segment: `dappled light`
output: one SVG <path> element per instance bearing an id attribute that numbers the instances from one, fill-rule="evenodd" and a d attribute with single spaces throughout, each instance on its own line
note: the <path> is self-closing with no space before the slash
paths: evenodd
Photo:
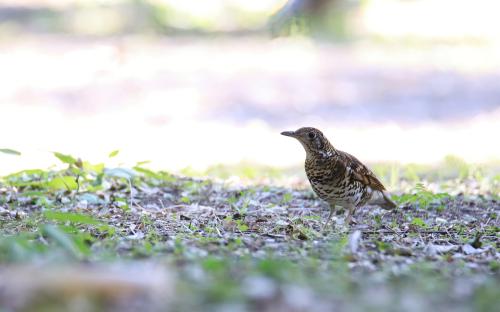
<path id="1" fill-rule="evenodd" d="M 497 137 L 500 132 L 500 2 L 493 0 L 251 0 L 0 0 L 0 310 L 11 311 L 379 311 L 493 311 L 499 304 L 500 148 Z"/>

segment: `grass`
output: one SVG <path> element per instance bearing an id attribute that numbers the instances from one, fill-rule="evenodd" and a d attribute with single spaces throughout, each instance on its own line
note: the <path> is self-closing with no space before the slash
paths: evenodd
<path id="1" fill-rule="evenodd" d="M 294 174 L 294 169 L 279 171 L 245 165 L 238 172 L 243 180 L 223 181 L 233 170 L 219 166 L 199 174 L 205 178 L 184 177 L 150 170 L 142 162 L 131 168 L 108 168 L 103 164 L 91 164 L 68 155 L 55 152 L 55 156 L 66 168 L 62 170 L 27 170 L 2 177 L 0 181 L 0 278 L 0 305 L 8 310 L 66 310 L 80 307 L 114 310 L 157 310 L 167 308 L 176 311 L 195 310 L 330 310 L 334 308 L 341 311 L 374 310 L 457 310 L 494 311 L 500 297 L 498 170 L 493 166 L 487 170 L 448 159 L 439 167 L 380 165 L 374 167 L 378 175 L 391 184 L 399 208 L 391 213 L 368 205 L 356 212 L 357 225 L 348 228 L 342 224 L 343 216 L 337 214 L 335 227 L 321 233 L 321 216 L 324 206 L 310 191 L 305 182 L 295 189 L 287 185 L 287 178 Z M 40 277 L 33 281 L 33 271 Z"/>

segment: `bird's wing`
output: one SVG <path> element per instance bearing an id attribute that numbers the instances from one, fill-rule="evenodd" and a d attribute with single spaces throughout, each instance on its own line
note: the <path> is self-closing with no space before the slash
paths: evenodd
<path id="1" fill-rule="evenodd" d="M 340 157 L 340 161 L 343 162 L 346 167 L 352 174 L 354 180 L 358 181 L 365 185 L 370 187 L 375 190 L 384 191 L 385 188 L 372 171 L 369 169 L 354 156 L 345 152 L 337 150 Z"/>

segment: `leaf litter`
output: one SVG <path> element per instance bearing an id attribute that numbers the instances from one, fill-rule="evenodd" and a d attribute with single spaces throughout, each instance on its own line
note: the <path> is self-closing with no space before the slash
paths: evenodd
<path id="1" fill-rule="evenodd" d="M 0 279 L 0 302 L 8 307 L 29 309 L 36 302 L 67 304 L 74 299 L 64 293 L 55 300 L 53 294 L 62 289 L 74 289 L 90 302 L 108 309 L 124 309 L 123 301 L 130 300 L 151 310 L 166 306 L 172 310 L 250 310 L 279 311 L 331 310 L 334 306 L 339 311 L 361 310 L 372 307 L 384 310 L 394 306 L 395 302 L 405 302 L 401 307 L 415 312 L 431 308 L 445 310 L 470 309 L 495 306 L 499 297 L 499 223 L 500 203 L 494 193 L 474 194 L 475 181 L 454 182 L 472 189 L 453 195 L 430 190 L 421 185 L 412 189 L 401 189 L 401 195 L 395 197 L 400 206 L 395 211 L 386 211 L 374 206 L 361 207 L 355 214 L 356 224 L 348 228 L 343 222 L 344 216 L 341 211 L 323 233 L 320 229 L 328 208 L 307 187 L 293 188 L 265 183 L 253 184 L 174 176 L 140 167 L 133 169 L 118 169 L 77 172 L 83 179 L 73 184 L 56 188 L 44 182 L 71 175 L 70 172 L 26 172 L 4 178 L 1 186 L 0 217 L 2 224 L 0 246 L 1 271 L 4 278 Z M 118 293 L 128 286 L 142 290 L 126 296 L 108 295 L 104 290 L 98 298 L 92 288 L 107 287 L 108 283 L 123 285 L 115 289 Z M 145 264 L 153 266 L 155 274 L 135 275 L 124 272 L 135 272 Z M 168 301 L 152 299 L 143 294 L 153 292 L 164 293 Z M 61 154 L 58 158 L 69 164 L 69 171 L 79 161 Z M 38 284 L 26 277 L 39 275 Z M 116 275 L 106 275 L 107 270 L 116 271 Z M 124 274 L 129 280 L 119 279 Z"/>

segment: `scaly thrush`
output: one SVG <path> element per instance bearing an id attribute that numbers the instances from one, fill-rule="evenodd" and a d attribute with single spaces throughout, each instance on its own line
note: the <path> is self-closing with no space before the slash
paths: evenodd
<path id="1" fill-rule="evenodd" d="M 367 203 L 378 205 L 385 209 L 392 209 L 397 206 L 385 193 L 385 187 L 369 169 L 355 157 L 345 152 L 335 149 L 321 131 L 311 127 L 304 127 L 294 131 L 285 131 L 280 134 L 292 137 L 298 140 L 303 146 L 306 152 L 305 169 L 306 174 L 314 192 L 322 199 L 328 203 L 330 207 L 330 213 L 323 227 L 323 230 L 331 219 L 336 207 L 340 206 L 348 210 L 348 214 L 346 218 L 346 223 L 349 224 L 355 209 Z"/>

